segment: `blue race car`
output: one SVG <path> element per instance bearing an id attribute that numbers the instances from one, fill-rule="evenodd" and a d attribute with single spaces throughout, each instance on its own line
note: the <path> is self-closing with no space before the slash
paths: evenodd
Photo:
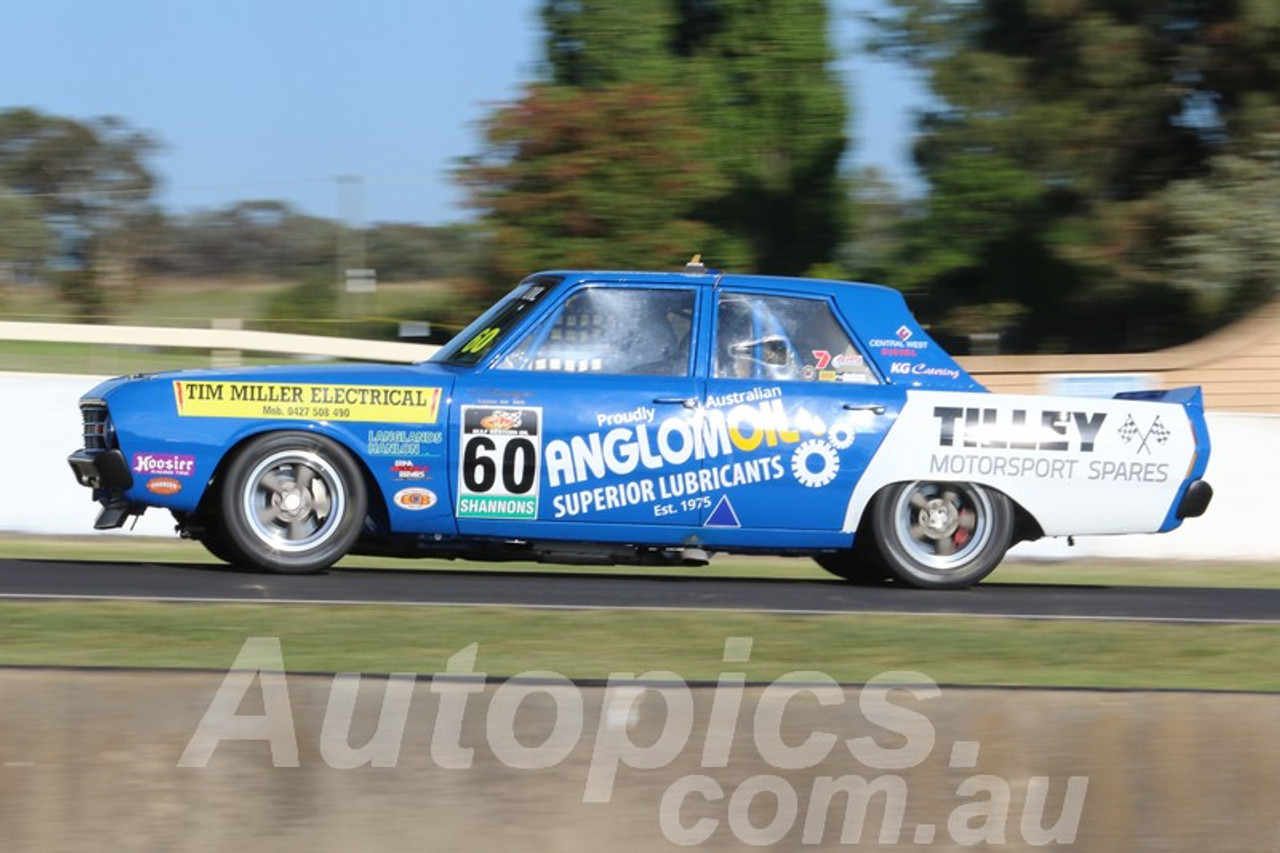
<path id="1" fill-rule="evenodd" d="M 679 273 L 545 272 L 530 276 L 426 362 L 412 365 L 356 364 L 185 371 L 111 379 L 81 399 L 85 445 L 68 459 L 79 482 L 104 506 L 95 527 L 111 529 L 151 507 L 172 511 L 180 531 L 228 562 L 287 574 L 322 571 L 348 553 L 581 563 L 700 564 L 716 552 L 809 555 L 839 577 L 933 588 L 967 587 L 988 575 L 1015 541 L 1047 536 L 1167 531 L 1205 510 L 1213 492 L 1203 479 L 1210 446 L 1199 388 L 1124 394 L 1108 399 L 1000 395 L 987 392 L 919 327 L 897 291 L 867 284 L 722 274 L 694 265 Z"/>

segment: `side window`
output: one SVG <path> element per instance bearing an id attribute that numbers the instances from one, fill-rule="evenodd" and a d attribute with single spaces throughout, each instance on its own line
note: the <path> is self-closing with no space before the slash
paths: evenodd
<path id="1" fill-rule="evenodd" d="M 718 301 L 714 372 L 715 377 L 805 381 L 837 381 L 867 384 L 878 382 L 876 377 L 833 314 L 830 305 L 824 300 L 723 292 Z"/>
<path id="2" fill-rule="evenodd" d="M 587 287 L 571 295 L 557 313 L 534 329 L 498 366 L 502 369 L 644 375 L 687 375 L 689 368 L 689 346 L 695 295 L 693 290 L 681 289 Z"/>

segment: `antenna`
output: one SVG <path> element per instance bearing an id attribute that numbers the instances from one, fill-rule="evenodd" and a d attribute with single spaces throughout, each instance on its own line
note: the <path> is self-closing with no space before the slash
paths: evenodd
<path id="1" fill-rule="evenodd" d="M 707 270 L 701 259 L 701 253 L 694 254 L 684 267 L 684 272 L 691 274 L 705 274 Z"/>

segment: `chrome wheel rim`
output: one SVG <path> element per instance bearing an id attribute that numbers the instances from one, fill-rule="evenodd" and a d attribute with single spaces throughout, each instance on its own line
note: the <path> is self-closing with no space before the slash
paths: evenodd
<path id="1" fill-rule="evenodd" d="M 347 494 L 341 477 L 331 463 L 319 455 L 308 451 L 290 450 L 275 453 L 259 461 L 246 480 L 242 504 L 244 516 L 253 534 L 272 549 L 283 552 L 300 552 L 312 549 L 326 542 L 336 534 L 347 503 Z"/>
<path id="2" fill-rule="evenodd" d="M 895 529 L 898 540 L 916 562 L 941 573 L 961 570 L 977 555 L 982 553 L 991 535 L 992 506 L 985 491 L 965 484 L 917 482 L 910 485 L 901 492 L 894 508 Z"/>

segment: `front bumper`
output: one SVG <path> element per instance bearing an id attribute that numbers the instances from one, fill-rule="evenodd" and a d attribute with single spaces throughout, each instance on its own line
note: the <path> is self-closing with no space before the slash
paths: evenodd
<path id="1" fill-rule="evenodd" d="M 94 489 L 94 498 L 104 505 L 94 525 L 97 530 L 115 529 L 121 527 L 129 515 L 139 512 L 121 495 L 133 486 L 133 478 L 127 462 L 121 451 L 117 449 L 90 452 L 82 449 L 71 454 L 67 459 L 79 485 Z"/>
<path id="2" fill-rule="evenodd" d="M 79 484 L 89 488 L 111 492 L 125 492 L 133 486 L 132 474 L 123 453 L 117 449 L 93 452 L 81 449 L 68 456 L 68 461 Z"/>

